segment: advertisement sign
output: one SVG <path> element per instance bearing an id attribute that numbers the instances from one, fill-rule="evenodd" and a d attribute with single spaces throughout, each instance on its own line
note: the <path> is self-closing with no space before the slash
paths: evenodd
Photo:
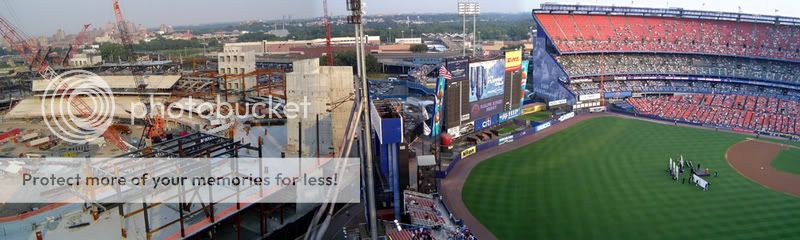
<path id="1" fill-rule="evenodd" d="M 596 100 L 601 98 L 601 94 L 600 93 L 596 93 L 594 94 L 590 94 L 580 95 L 579 97 L 579 101 L 585 101 L 592 100 Z"/>
<path id="2" fill-rule="evenodd" d="M 600 112 L 604 112 L 606 111 L 606 107 L 605 106 L 602 106 L 598 107 L 593 107 L 589 109 L 590 112 L 595 113 Z"/>
<path id="3" fill-rule="evenodd" d="M 444 65 L 440 69 L 440 76 L 438 79 L 436 84 L 434 114 L 432 128 L 432 136 L 437 136 L 441 131 L 441 120 L 442 116 L 441 115 L 444 98 L 445 86 L 446 79 L 449 78 L 449 73 Z"/>
<path id="4" fill-rule="evenodd" d="M 467 157 L 476 153 L 477 150 L 476 146 L 472 146 L 472 147 L 466 149 L 462 151 L 461 152 L 461 157 L 462 159 Z"/>
<path id="5" fill-rule="evenodd" d="M 506 112 L 500 114 L 498 118 L 498 122 L 501 123 L 511 120 L 521 115 L 522 110 L 520 109 L 516 109 Z"/>
<path id="6" fill-rule="evenodd" d="M 460 116 L 460 121 L 468 121 L 470 118 L 470 114 L 465 114 Z"/>
<path id="7" fill-rule="evenodd" d="M 570 113 L 565 114 L 561 116 L 560 116 L 558 120 L 561 122 L 565 121 L 574 117 L 575 117 L 575 113 L 574 112 L 570 112 Z"/>
<path id="8" fill-rule="evenodd" d="M 457 138 L 461 136 L 460 130 L 460 126 L 455 126 L 457 127 L 449 128 L 447 131 L 448 134 L 453 138 Z"/>
<path id="9" fill-rule="evenodd" d="M 491 61 L 472 63 L 469 64 L 470 69 L 469 74 L 469 88 L 470 86 L 469 102 L 474 102 L 502 95 L 504 91 L 505 65 L 503 60 L 493 60 Z"/>
<path id="10" fill-rule="evenodd" d="M 474 119 L 480 118 L 492 115 L 498 113 L 503 110 L 504 100 L 502 96 L 496 98 L 488 99 L 474 103 L 472 104 L 471 117 Z"/>
<path id="11" fill-rule="evenodd" d="M 495 116 L 479 119 L 474 122 L 475 130 L 475 131 L 479 131 L 486 128 L 490 127 L 498 123 L 498 117 L 496 114 Z"/>
<path id="12" fill-rule="evenodd" d="M 545 110 L 544 109 L 544 104 L 538 103 L 532 103 L 534 104 L 530 104 L 523 106 L 522 113 L 524 115 L 525 115 L 541 111 Z"/>
<path id="13" fill-rule="evenodd" d="M 511 72 L 516 71 L 521 69 L 522 61 L 522 50 L 515 50 L 511 51 L 507 51 L 505 54 L 505 71 L 507 72 Z"/>
<path id="14" fill-rule="evenodd" d="M 567 99 L 559 99 L 561 100 L 556 100 L 548 102 L 548 106 L 555 106 L 565 104 L 567 104 Z"/>
<path id="15" fill-rule="evenodd" d="M 510 143 L 514 141 L 514 137 L 515 136 L 511 135 L 499 139 L 498 141 L 498 145 L 502 145 L 508 143 Z"/>
<path id="16" fill-rule="evenodd" d="M 526 88 L 528 75 L 529 62 L 524 60 L 521 64 L 521 85 L 520 92 L 521 90 L 520 99 L 520 106 L 523 106 L 525 98 L 527 92 Z"/>
<path id="17" fill-rule="evenodd" d="M 466 135 L 473 132 L 475 128 L 473 127 L 475 126 L 473 122 L 471 122 L 460 126 L 460 135 Z"/>
<path id="18" fill-rule="evenodd" d="M 446 69 L 450 71 L 450 74 L 452 78 L 452 81 L 458 81 L 465 80 L 468 78 L 467 71 L 469 66 L 469 62 L 468 59 L 454 59 L 456 60 L 451 60 L 447 61 L 446 65 Z"/>
<path id="19" fill-rule="evenodd" d="M 551 123 L 550 122 L 546 122 L 536 126 L 535 128 L 536 132 L 538 132 L 550 127 L 551 125 Z"/>
<path id="20" fill-rule="evenodd" d="M 632 96 L 632 92 L 624 91 L 622 92 L 609 92 L 604 94 L 605 98 L 625 98 L 630 97 Z"/>

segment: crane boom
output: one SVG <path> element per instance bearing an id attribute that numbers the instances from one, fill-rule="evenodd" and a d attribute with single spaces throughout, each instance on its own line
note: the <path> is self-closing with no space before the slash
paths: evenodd
<path id="1" fill-rule="evenodd" d="M 76 52 L 76 48 L 83 44 L 83 40 L 88 29 L 91 25 L 92 24 L 84 24 L 82 30 L 76 38 L 74 42 L 70 47 L 62 63 L 62 66 L 69 66 L 68 60 L 72 58 Z"/>
<path id="2" fill-rule="evenodd" d="M 327 0 L 323 0 L 324 14 L 324 22 L 326 34 L 326 41 L 327 65 L 329 66 L 333 66 L 334 62 L 333 57 L 333 52 L 331 44 L 331 32 L 330 19 L 328 13 L 328 2 Z"/>
<path id="3" fill-rule="evenodd" d="M 44 56 L 37 54 L 27 37 L 24 37 L 17 29 L 17 28 L 0 16 L 0 33 L 9 45 L 14 49 L 31 65 L 31 69 L 36 71 L 42 78 L 51 81 L 55 81 L 57 74 L 47 62 Z M 61 92 L 66 95 L 69 103 L 77 113 L 76 115 L 84 117 L 92 115 L 93 110 L 81 97 L 72 95 L 74 89 L 69 89 L 66 83 L 55 82 L 58 87 L 57 92 Z M 112 128 L 108 128 L 102 134 L 107 140 L 115 145 L 119 149 L 126 152 L 129 148 L 124 144 L 122 139 L 118 132 Z"/>
<path id="4" fill-rule="evenodd" d="M 145 138 L 153 139 L 153 137 L 163 135 L 164 131 L 163 126 L 163 119 L 155 115 L 151 108 L 146 90 L 147 84 L 144 80 L 144 77 L 142 72 L 132 68 L 132 73 L 139 97 L 145 108 L 144 128 L 137 147 L 142 148 L 145 142 Z M 128 61 L 133 64 L 137 63 L 137 59 L 134 52 L 133 43 L 128 27 L 119 4 L 119 0 L 113 0 L 113 8 L 115 15 L 117 28 L 118 30 L 120 39 L 128 54 Z"/>

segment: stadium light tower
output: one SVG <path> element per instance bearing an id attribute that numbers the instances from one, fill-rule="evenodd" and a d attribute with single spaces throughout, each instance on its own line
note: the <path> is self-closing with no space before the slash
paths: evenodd
<path id="1" fill-rule="evenodd" d="M 458 14 L 462 16 L 463 31 L 462 36 L 463 41 L 462 42 L 462 56 L 466 56 L 466 26 L 467 6 L 467 2 L 463 1 L 459 1 L 458 4 Z"/>
<path id="2" fill-rule="evenodd" d="M 478 2 L 466 1 L 458 1 L 458 12 L 463 18 L 463 31 L 464 39 L 463 43 L 462 55 L 466 56 L 466 17 L 470 15 L 473 16 L 473 29 L 472 38 L 473 56 L 475 56 L 476 48 L 475 49 L 476 41 L 475 35 L 476 33 L 476 16 L 480 14 L 480 7 Z"/>

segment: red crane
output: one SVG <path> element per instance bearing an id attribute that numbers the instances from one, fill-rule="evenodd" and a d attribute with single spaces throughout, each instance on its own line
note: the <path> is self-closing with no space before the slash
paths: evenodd
<path id="1" fill-rule="evenodd" d="M 327 0 L 323 0 L 324 14 L 324 22 L 326 33 L 326 45 L 327 61 L 327 65 L 332 67 L 334 63 L 332 46 L 331 45 L 331 32 L 330 19 L 328 13 L 328 2 Z"/>
<path id="2" fill-rule="evenodd" d="M 31 69 L 35 71 L 44 79 L 53 81 L 57 74 L 47 62 L 44 56 L 35 53 L 38 51 L 32 47 L 30 39 L 24 36 L 17 28 L 0 16 L 0 33 L 8 44 L 14 49 L 31 65 Z M 69 89 L 66 83 L 56 83 L 57 85 L 61 84 L 57 91 L 69 96 L 67 98 L 70 104 L 76 112 L 78 116 L 84 117 L 88 117 L 92 115 L 93 109 L 81 98 L 77 96 L 72 96 L 73 89 Z M 121 150 L 127 151 L 128 147 L 124 144 L 122 139 L 118 132 L 112 128 L 108 128 L 102 135 L 111 143 Z"/>
<path id="3" fill-rule="evenodd" d="M 164 134 L 163 119 L 156 115 L 157 113 L 152 111 L 146 91 L 147 84 L 144 80 L 143 72 L 133 69 L 132 71 L 138 94 L 145 107 L 144 128 L 138 144 L 139 149 L 144 146 L 144 139 L 147 138 L 152 140 L 153 138 Z M 119 0 L 113 0 L 113 9 L 115 14 L 117 27 L 120 39 L 128 54 L 128 61 L 131 63 L 135 63 L 137 59 L 134 52 L 132 39 L 126 22 L 123 15 L 119 4 Z"/>
<path id="4" fill-rule="evenodd" d="M 91 24 L 84 24 L 82 30 L 76 38 L 65 55 L 64 59 L 62 63 L 62 66 L 66 67 L 70 65 L 69 64 L 68 60 L 72 58 L 76 52 L 75 48 L 77 48 L 81 46 L 86 33 Z"/>

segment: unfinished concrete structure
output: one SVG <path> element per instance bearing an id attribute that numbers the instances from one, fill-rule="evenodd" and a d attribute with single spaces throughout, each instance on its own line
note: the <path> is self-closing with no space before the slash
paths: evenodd
<path id="1" fill-rule="evenodd" d="M 287 103 L 299 106 L 297 113 L 292 117 L 287 109 L 287 146 L 285 152 L 287 156 L 327 156 L 340 146 L 348 119 L 352 109 L 354 89 L 352 66 L 320 66 L 318 58 L 293 61 L 294 72 L 287 74 Z M 319 119 L 319 125 L 317 125 L 317 115 Z"/>

